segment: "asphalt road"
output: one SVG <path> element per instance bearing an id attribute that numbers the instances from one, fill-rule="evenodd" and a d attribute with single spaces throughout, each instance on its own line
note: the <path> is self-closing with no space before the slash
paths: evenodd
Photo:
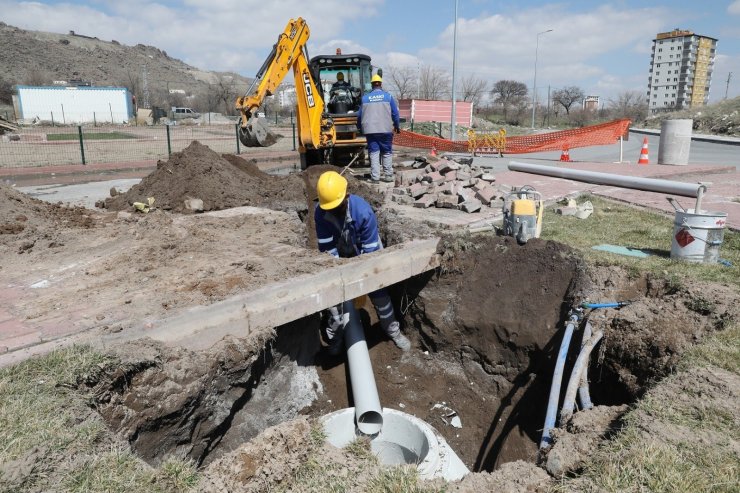
<path id="1" fill-rule="evenodd" d="M 692 141 L 688 164 L 703 165 L 732 165 L 740 170 L 740 146 L 707 142 Z M 487 156 L 477 157 L 475 162 L 491 167 L 494 172 L 506 170 L 509 161 L 533 162 L 537 164 L 554 164 L 553 161 L 558 161 L 561 154 L 559 151 L 506 155 L 502 158 Z M 660 139 L 658 135 L 649 135 L 630 133 L 630 140 L 623 142 L 622 160 L 635 165 L 639 158 L 644 137 L 648 138 L 650 164 L 656 164 Z M 570 149 L 571 161 L 614 163 L 619 161 L 620 157 L 619 143 L 612 145 Z"/>

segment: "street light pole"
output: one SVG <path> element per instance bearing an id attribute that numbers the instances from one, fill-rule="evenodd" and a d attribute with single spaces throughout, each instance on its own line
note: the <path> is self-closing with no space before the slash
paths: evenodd
<path id="1" fill-rule="evenodd" d="M 537 73 L 538 49 L 539 43 L 539 39 L 540 35 L 553 31 L 553 28 L 545 31 L 537 33 L 536 38 L 535 64 L 534 71 L 533 94 L 532 114 L 532 118 L 531 127 L 533 130 L 535 127 L 535 117 L 537 97 L 536 89 Z"/>
<path id="2" fill-rule="evenodd" d="M 458 9 L 458 0 L 455 0 L 455 16 L 453 40 L 453 55 L 452 78 L 452 100 L 451 133 L 451 140 L 454 141 L 456 137 L 456 84 L 455 86 L 456 78 L 456 49 L 457 31 Z"/>

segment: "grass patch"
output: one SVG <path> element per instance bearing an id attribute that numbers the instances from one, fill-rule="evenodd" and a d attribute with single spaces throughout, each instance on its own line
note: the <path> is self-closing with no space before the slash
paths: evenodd
<path id="1" fill-rule="evenodd" d="M 0 491 L 121 492 L 184 492 L 192 490 L 198 479 L 194 466 L 186 461 L 170 459 L 155 470 L 135 456 L 125 444 L 118 444 L 97 413 L 90 407 L 87 396 L 78 389 L 78 383 L 117 364 L 116 360 L 93 350 L 87 346 L 73 346 L 39 358 L 32 358 L 16 366 L 0 370 L 0 467 L 20 459 L 20 466 L 11 469 L 23 468 L 11 478 L 0 474 Z"/>
<path id="2" fill-rule="evenodd" d="M 369 481 L 366 491 L 369 493 L 443 493 L 447 488 L 440 489 L 436 487 L 426 486 L 420 483 L 417 469 L 413 466 L 401 466 L 385 469 L 378 475 Z"/>
<path id="3" fill-rule="evenodd" d="M 579 477 L 564 479 L 555 487 L 555 491 L 654 492 L 677 493 L 735 493 L 740 480 L 740 459 L 736 451 L 739 435 L 733 401 L 727 395 L 714 396 L 694 387 L 688 377 L 701 368 L 717 367 L 740 375 L 740 324 L 735 324 L 688 351 L 681 360 L 679 373 L 670 376 L 660 385 L 677 384 L 670 387 L 680 389 L 677 393 L 663 394 L 660 386 L 648 392 L 624 418 L 624 427 L 616 437 L 602 445 L 593 455 L 593 459 Z M 689 381 L 681 386 L 683 380 Z"/>
<path id="4" fill-rule="evenodd" d="M 732 262 L 732 267 L 693 263 L 670 259 L 671 244 L 673 233 L 673 217 L 663 215 L 605 200 L 594 196 L 587 195 L 579 198 L 578 203 L 589 199 L 594 206 L 594 213 L 587 219 L 583 220 L 570 216 L 562 216 L 555 213 L 553 207 L 548 207 L 544 214 L 542 238 L 567 244 L 581 251 L 586 259 L 596 265 L 620 265 L 632 272 L 652 272 L 674 280 L 675 284 L 680 284 L 682 278 L 691 278 L 705 281 L 727 283 L 740 287 L 740 234 L 726 229 L 719 256 Z M 591 249 L 598 244 L 611 244 L 644 250 L 654 254 L 646 258 L 635 258 Z"/>
<path id="5" fill-rule="evenodd" d="M 136 136 L 130 134 L 118 132 L 83 132 L 83 140 L 108 140 L 131 139 L 136 139 Z M 79 133 L 50 133 L 46 135 L 48 141 L 75 141 L 79 140 Z"/>

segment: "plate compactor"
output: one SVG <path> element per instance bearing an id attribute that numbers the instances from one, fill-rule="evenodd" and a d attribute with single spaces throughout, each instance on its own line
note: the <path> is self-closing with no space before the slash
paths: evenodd
<path id="1" fill-rule="evenodd" d="M 542 225 L 542 219 L 544 207 L 540 192 L 539 194 L 533 187 L 527 185 L 520 188 L 514 188 L 508 193 L 504 199 L 503 212 L 503 231 L 505 235 L 515 237 L 519 244 L 525 244 L 529 239 L 540 237 Z"/>

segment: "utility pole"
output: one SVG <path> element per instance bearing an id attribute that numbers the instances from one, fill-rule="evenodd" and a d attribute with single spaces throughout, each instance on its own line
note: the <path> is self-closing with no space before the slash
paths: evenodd
<path id="1" fill-rule="evenodd" d="M 143 84 L 144 108 L 151 108 L 149 100 L 150 95 L 149 92 L 148 81 L 148 77 L 146 65 L 143 65 L 143 75 L 142 73 Z"/>
<path id="2" fill-rule="evenodd" d="M 458 0 L 455 0 L 455 16 L 453 40 L 453 56 L 452 79 L 452 104 L 451 108 L 452 112 L 451 119 L 451 140 L 454 141 L 456 137 L 456 84 L 456 48 L 457 34 L 458 12 Z"/>
<path id="3" fill-rule="evenodd" d="M 729 71 L 726 83 L 726 89 L 724 99 L 726 100 L 728 96 L 728 92 L 729 86 L 733 73 Z"/>
<path id="4" fill-rule="evenodd" d="M 535 118 L 537 99 L 536 89 L 537 73 L 538 49 L 539 43 L 539 39 L 540 35 L 548 33 L 553 31 L 553 29 L 548 29 L 548 30 L 537 33 L 536 38 L 535 64 L 534 69 L 533 95 L 532 104 L 532 117 L 531 128 L 534 129 L 535 127 Z"/>

